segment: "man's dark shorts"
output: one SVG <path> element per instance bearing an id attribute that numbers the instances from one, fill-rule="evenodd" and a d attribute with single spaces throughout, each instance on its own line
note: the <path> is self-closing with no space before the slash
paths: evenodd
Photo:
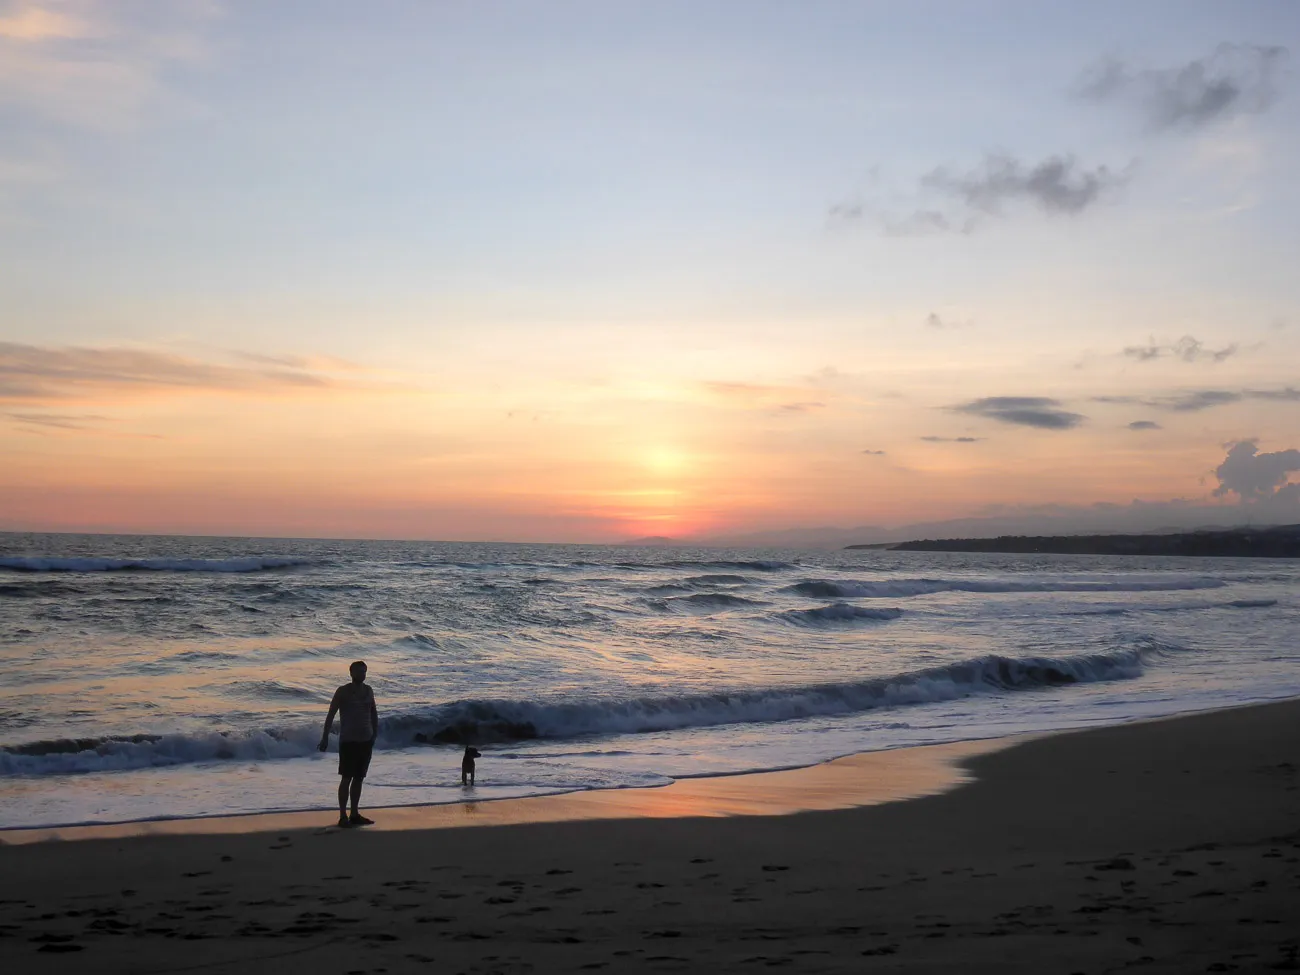
<path id="1" fill-rule="evenodd" d="M 360 779 L 366 776 L 372 755 L 373 747 L 373 742 L 369 741 L 361 742 L 341 742 L 339 746 L 339 756 L 338 771 L 340 776 Z"/>

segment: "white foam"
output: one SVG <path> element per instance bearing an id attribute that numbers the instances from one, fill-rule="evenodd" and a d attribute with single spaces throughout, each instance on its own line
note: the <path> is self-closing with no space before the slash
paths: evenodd
<path id="1" fill-rule="evenodd" d="M 53 572 L 82 573 L 120 571 L 196 572 L 244 573 L 286 568 L 310 564 L 309 560 L 290 558 L 262 557 L 250 557 L 223 559 L 184 559 L 150 558 L 141 559 L 5 557 L 0 559 L 0 569 L 21 572 Z"/>
<path id="2" fill-rule="evenodd" d="M 550 739 L 657 732 L 731 724 L 780 722 L 800 718 L 837 715 L 1009 691 L 1132 678 L 1142 674 L 1144 663 L 1172 649 L 1147 642 L 1111 652 L 1061 658 L 985 656 L 924 670 L 854 682 L 772 687 L 704 694 L 565 701 L 501 700 L 460 700 L 419 712 L 395 715 L 381 721 L 379 748 L 403 748 L 415 743 L 476 743 L 537 738 Z M 309 756 L 317 750 L 319 724 L 261 731 L 45 741 L 0 748 L 0 777 L 54 775 L 143 768 L 219 760 L 266 760 Z"/>

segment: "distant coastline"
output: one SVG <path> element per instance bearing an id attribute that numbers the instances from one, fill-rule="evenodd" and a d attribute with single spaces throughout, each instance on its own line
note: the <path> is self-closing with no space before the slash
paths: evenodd
<path id="1" fill-rule="evenodd" d="M 1103 555 L 1180 556 L 1280 558 L 1300 558 L 1300 524 L 1259 529 L 1206 530 L 1166 534 L 1106 534 L 1047 536 L 1001 536 L 993 538 L 969 538 L 912 540 L 890 545 L 880 544 L 857 544 L 845 546 L 849 550 L 886 548 L 896 551 L 926 551 Z"/>

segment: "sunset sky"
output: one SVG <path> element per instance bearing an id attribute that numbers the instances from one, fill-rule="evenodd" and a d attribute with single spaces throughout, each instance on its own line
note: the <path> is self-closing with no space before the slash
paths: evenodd
<path id="1" fill-rule="evenodd" d="M 608 542 L 651 533 L 692 539 L 796 527 L 885 525 L 1051 509 L 1114 512 L 1116 527 L 1160 527 L 1177 508 L 1222 505 L 1221 524 L 1260 512 L 1300 522 L 1300 356 L 1299 5 L 1291 2 L 635 2 L 0 2 L 0 529 Z"/>

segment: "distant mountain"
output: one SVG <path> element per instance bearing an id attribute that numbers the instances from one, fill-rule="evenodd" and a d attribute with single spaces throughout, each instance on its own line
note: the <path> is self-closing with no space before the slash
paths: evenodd
<path id="1" fill-rule="evenodd" d="M 1300 524 L 1266 529 L 1246 528 L 1223 530 L 1205 530 L 1167 534 L 1129 534 L 1042 536 L 1005 536 L 994 538 L 961 538 L 914 540 L 891 546 L 896 551 L 918 551 L 1119 555 L 1207 556 L 1230 557 L 1300 558 Z"/>
<path id="2" fill-rule="evenodd" d="M 664 536 L 645 536 L 639 538 L 629 539 L 620 544 L 632 546 L 669 546 L 683 544 L 680 540 Z"/>
<path id="3" fill-rule="evenodd" d="M 1135 502 L 1125 505 L 1103 504 L 1081 507 L 1058 505 L 1004 509 L 993 514 L 888 527 L 869 525 L 850 527 L 822 526 L 761 531 L 714 536 L 680 542 L 707 546 L 802 549 L 841 549 L 851 545 L 868 545 L 922 539 L 988 538 L 1007 535 L 1026 536 L 1055 536 L 1097 534 L 1165 534 L 1205 530 L 1232 531 L 1254 518 L 1257 527 L 1294 521 L 1295 507 L 1265 511 L 1256 506 L 1196 505 L 1179 502 Z"/>

